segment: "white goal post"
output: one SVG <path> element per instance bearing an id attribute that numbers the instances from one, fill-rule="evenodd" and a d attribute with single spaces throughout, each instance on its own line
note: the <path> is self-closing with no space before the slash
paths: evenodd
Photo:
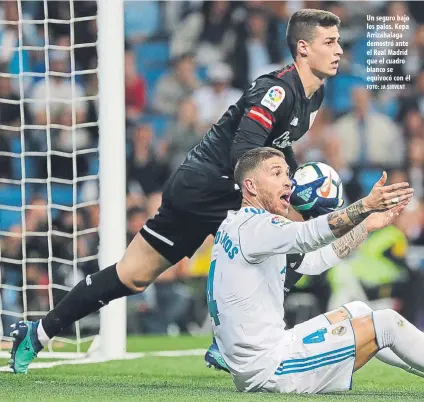
<path id="1" fill-rule="evenodd" d="M 126 247 L 126 168 L 125 145 L 125 101 L 124 78 L 124 13 L 123 6 L 124 0 L 99 0 L 98 5 L 98 45 L 100 120 L 100 235 L 99 264 L 103 269 L 121 259 Z M 101 310 L 101 326 L 100 330 L 101 350 L 101 355 L 107 358 L 120 358 L 126 350 L 126 299 L 122 298 L 111 302 Z"/>
<path id="2" fill-rule="evenodd" d="M 21 282 L 11 284 L 5 275 L 1 276 L 0 289 L 1 295 L 18 294 L 21 308 L 5 303 L 4 296 L 0 308 L 0 314 L 18 320 L 43 315 L 54 306 L 53 295 L 55 290 L 68 291 L 82 279 L 79 264 L 97 259 L 101 269 L 111 265 L 121 259 L 126 247 L 126 170 L 124 64 L 124 0 L 97 0 L 97 15 L 81 16 L 75 15 L 76 0 L 63 1 L 69 5 L 69 18 L 60 19 L 49 16 L 49 1 L 41 1 L 44 12 L 44 20 L 36 19 L 33 14 L 25 14 L 28 1 L 16 0 L 17 18 L 8 18 L 6 13 L 0 14 L 0 29 L 5 31 L 11 26 L 15 28 L 8 33 L 9 42 L 5 44 L 0 41 L 0 60 L 8 52 L 17 55 L 18 71 L 0 71 L 0 79 L 4 78 L 16 85 L 15 92 L 20 100 L 15 100 L 0 95 L 0 103 L 20 106 L 20 121 L 16 124 L 0 122 L 0 131 L 17 146 L 7 150 L 0 149 L 0 158 L 10 158 L 12 166 L 12 176 L 6 177 L 0 172 L 0 222 L 4 218 L 0 233 L 0 269 L 6 266 L 17 271 L 21 269 Z M 114 359 L 124 357 L 126 349 L 126 301 L 124 297 L 101 309 L 100 336 L 95 339 L 97 359 Z M 77 222 L 79 210 L 96 204 L 100 204 L 100 225 L 80 230 Z M 97 22 L 97 42 L 88 43 L 75 42 L 75 25 L 84 21 Z M 82 69 L 76 64 L 75 50 L 97 46 L 98 66 Z M 77 176 L 77 160 L 79 156 L 99 154 L 99 170 L 81 177 Z M 56 178 L 51 175 L 53 155 L 72 160 L 71 178 Z M 99 250 L 80 257 L 78 240 L 82 236 L 98 232 L 100 239 Z M 80 122 L 77 118 L 79 103 L 89 101 L 98 102 L 98 120 Z M 99 145 L 94 148 L 87 146 L 81 148 L 78 143 L 81 130 L 99 125 Z M 91 74 L 97 74 L 98 84 L 98 94 L 87 94 L 79 92 L 76 82 Z M 27 254 L 27 239 L 37 237 L 46 241 L 48 255 L 33 257 Z M 70 61 L 70 72 L 58 72 L 51 68 L 53 52 L 68 52 Z M 53 237 L 70 240 L 72 247 L 72 257 L 60 258 L 53 254 Z M 50 31 L 53 25 L 69 26 L 69 44 L 51 43 Z M 41 264 L 48 273 L 48 283 L 35 284 L 30 282 L 28 269 L 33 264 Z M 46 158 L 47 177 L 33 177 L 27 169 L 31 158 Z M 46 214 L 46 229 L 33 229 L 27 226 L 28 214 L 33 211 L 42 209 Z M 51 82 L 56 77 L 61 77 L 69 82 L 71 96 L 67 98 L 52 94 Z M 44 292 L 49 304 L 33 312 L 28 303 L 27 292 Z M 72 214 L 72 234 L 52 226 L 56 215 L 63 212 Z M 80 194 L 81 185 L 87 182 L 99 183 L 99 196 L 94 200 L 82 200 Z M 52 115 L 52 105 L 56 102 L 71 111 L 70 124 L 54 121 Z M 26 68 L 26 56 L 43 52 L 45 71 L 41 72 Z M 75 337 L 68 338 L 59 335 L 57 339 L 63 342 L 76 345 L 76 356 L 82 356 L 80 345 L 93 337 L 82 338 L 78 322 Z M 45 105 L 46 122 L 40 123 L 28 118 L 28 109 L 41 102 Z M 32 129 L 45 134 L 45 146 L 34 150 L 26 147 Z M 69 186 L 72 204 L 55 200 L 55 185 Z M 45 205 L 34 205 L 31 200 L 31 192 L 34 185 L 45 189 Z M 44 81 L 45 89 L 44 98 L 34 96 L 27 83 L 36 79 Z M 27 39 L 30 26 L 34 31 L 37 27 L 44 26 L 44 35 L 42 44 Z M 59 150 L 52 146 L 56 134 L 67 136 L 70 150 Z M 58 264 L 68 270 L 66 283 L 55 283 L 55 270 Z M 9 243 L 21 241 L 21 251 L 10 257 Z M 1 191 L 8 194 L 17 193 L 21 200 L 18 204 L 11 196 L 2 199 Z M 8 328 L 0 332 L 4 341 L 10 341 Z M 58 352 L 57 357 L 63 358 L 66 354 Z M 55 352 L 50 352 L 47 357 L 55 357 Z"/>

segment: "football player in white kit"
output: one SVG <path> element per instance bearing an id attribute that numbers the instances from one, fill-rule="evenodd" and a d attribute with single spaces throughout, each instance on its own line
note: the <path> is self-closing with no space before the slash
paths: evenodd
<path id="1" fill-rule="evenodd" d="M 292 184 L 289 175 L 289 169 L 281 152 L 270 148 L 258 148 L 245 153 L 238 161 L 235 171 L 235 178 L 243 193 L 243 202 L 240 211 L 230 211 L 220 227 L 215 237 L 207 288 L 208 307 L 212 320 L 214 334 L 222 356 L 230 371 L 237 389 L 241 391 L 256 391 L 308 393 L 321 393 L 347 390 L 351 388 L 352 374 L 377 353 L 387 352 L 384 361 L 420 375 L 424 370 L 424 334 L 393 310 L 382 310 L 368 313 L 367 307 L 361 310 L 361 302 L 348 303 L 344 308 L 318 316 L 287 331 L 284 320 L 284 283 L 287 270 L 286 254 L 306 253 L 297 271 L 304 274 L 318 275 L 338 263 L 363 242 L 369 233 L 390 224 L 403 210 L 414 193 L 407 182 L 384 186 L 387 176 L 385 172 L 368 196 L 342 210 L 304 222 L 293 222 L 287 219 Z M 357 311 L 351 320 L 348 307 Z"/>

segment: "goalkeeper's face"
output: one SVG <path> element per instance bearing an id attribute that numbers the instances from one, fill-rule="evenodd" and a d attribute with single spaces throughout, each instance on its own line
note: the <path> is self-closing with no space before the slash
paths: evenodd
<path id="1" fill-rule="evenodd" d="M 340 37 L 337 26 L 324 28 L 324 27 L 319 26 L 315 28 L 315 35 L 313 40 L 309 43 L 305 42 L 300 50 L 306 59 L 307 57 L 307 63 L 316 76 L 322 79 L 336 75 L 339 66 L 339 62 L 343 52 L 340 42 Z"/>
<path id="2" fill-rule="evenodd" d="M 287 217 L 289 211 L 292 182 L 289 176 L 289 168 L 284 159 L 278 156 L 274 156 L 264 161 L 263 161 L 255 172 L 256 198 L 258 205 L 271 213 Z"/>

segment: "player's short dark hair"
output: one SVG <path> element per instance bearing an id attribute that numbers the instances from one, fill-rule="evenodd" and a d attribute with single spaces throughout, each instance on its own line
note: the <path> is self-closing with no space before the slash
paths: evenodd
<path id="1" fill-rule="evenodd" d="M 234 177 L 235 181 L 241 190 L 243 181 L 247 173 L 253 170 L 259 166 L 262 162 L 275 156 L 285 159 L 284 154 L 280 151 L 276 149 L 269 147 L 259 147 L 248 151 L 239 158 L 235 167 L 234 173 Z"/>
<path id="2" fill-rule="evenodd" d="M 293 14 L 288 23 L 286 34 L 286 41 L 293 59 L 296 60 L 297 52 L 297 44 L 299 40 L 303 40 L 310 43 L 314 38 L 315 32 L 315 28 L 318 26 L 325 27 L 340 26 L 341 20 L 334 14 L 328 11 L 313 9 L 302 9 Z"/>

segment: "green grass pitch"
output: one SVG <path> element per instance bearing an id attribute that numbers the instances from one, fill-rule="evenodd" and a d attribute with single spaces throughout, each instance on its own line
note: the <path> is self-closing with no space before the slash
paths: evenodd
<path id="1" fill-rule="evenodd" d="M 236 391 L 228 374 L 205 368 L 202 356 L 190 356 L 188 357 L 148 357 L 132 360 L 73 366 L 61 366 L 50 369 L 34 369 L 27 375 L 19 376 L 4 372 L 0 373 L 0 402 L 19 401 L 101 401 L 105 402 L 114 401 L 239 401 L 298 401 L 311 400 L 360 402 L 399 401 L 424 401 L 424 379 L 409 374 L 376 361 L 372 361 L 364 368 L 354 375 L 353 391 L 341 394 L 307 396 L 303 395 L 257 394 L 244 394 Z M 210 342 L 210 337 L 181 337 L 173 338 L 151 337 L 128 339 L 128 351 L 132 352 L 207 348 Z M 0 366 L 6 365 L 6 360 L 1 359 Z"/>

